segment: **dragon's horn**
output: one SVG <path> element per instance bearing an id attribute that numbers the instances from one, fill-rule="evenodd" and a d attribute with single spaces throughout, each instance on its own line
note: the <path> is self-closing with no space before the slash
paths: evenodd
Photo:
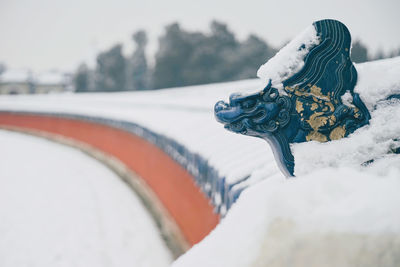
<path id="1" fill-rule="evenodd" d="M 265 92 L 269 90 L 272 86 L 272 81 L 270 78 L 269 81 L 267 85 L 263 90 Z"/>

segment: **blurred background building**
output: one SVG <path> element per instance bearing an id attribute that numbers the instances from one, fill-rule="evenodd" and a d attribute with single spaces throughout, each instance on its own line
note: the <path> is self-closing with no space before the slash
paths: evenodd
<path id="1" fill-rule="evenodd" d="M 57 93 L 68 92 L 73 91 L 72 75 L 67 73 L 57 72 L 55 71 L 42 73 L 37 75 L 28 70 L 6 70 L 0 74 L 0 94 L 12 94 L 16 95 L 23 94 L 40 94 Z"/>

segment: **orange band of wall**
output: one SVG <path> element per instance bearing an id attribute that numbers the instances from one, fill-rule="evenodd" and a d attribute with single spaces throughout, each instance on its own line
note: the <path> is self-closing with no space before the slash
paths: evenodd
<path id="1" fill-rule="evenodd" d="M 32 114 L 0 113 L 0 125 L 9 126 L 41 131 L 60 135 L 83 142 L 119 159 L 130 169 L 139 175 L 155 193 L 177 223 L 189 244 L 194 245 L 203 239 L 218 224 L 219 216 L 213 212 L 213 208 L 209 201 L 196 185 L 192 176 L 181 166 L 158 147 L 141 138 L 123 130 L 96 123 L 66 118 Z"/>

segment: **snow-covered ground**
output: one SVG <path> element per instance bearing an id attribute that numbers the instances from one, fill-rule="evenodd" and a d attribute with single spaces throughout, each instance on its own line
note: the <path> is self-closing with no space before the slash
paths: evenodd
<path id="1" fill-rule="evenodd" d="M 118 266 L 169 266 L 172 258 L 162 239 L 154 222 L 140 201 L 120 178 L 103 165 L 78 150 L 36 137 L 0 130 L 0 267 L 35 266 Z"/>

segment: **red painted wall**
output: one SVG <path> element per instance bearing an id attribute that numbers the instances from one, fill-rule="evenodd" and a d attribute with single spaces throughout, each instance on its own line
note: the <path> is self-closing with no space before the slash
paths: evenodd
<path id="1" fill-rule="evenodd" d="M 0 113 L 0 125 L 17 127 L 57 134 L 83 142 L 117 158 L 129 168 L 138 174 L 152 189 L 175 220 L 189 243 L 193 245 L 202 240 L 219 222 L 219 216 L 213 212 L 213 208 L 206 197 L 195 184 L 192 176 L 181 166 L 160 149 L 147 141 L 126 131 L 95 123 L 85 121 L 41 115 L 36 115 L 4 113 Z"/>

